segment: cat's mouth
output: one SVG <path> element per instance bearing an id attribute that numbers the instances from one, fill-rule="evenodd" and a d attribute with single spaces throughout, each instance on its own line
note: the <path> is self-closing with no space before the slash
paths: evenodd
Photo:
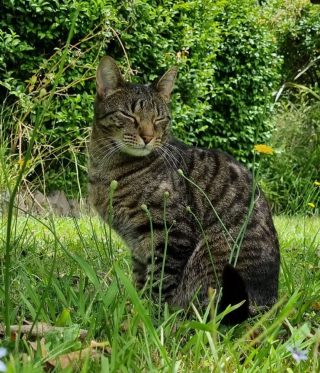
<path id="1" fill-rule="evenodd" d="M 126 145 L 121 151 L 127 154 L 140 157 L 145 156 L 151 153 L 153 149 L 153 147 L 152 146 L 148 146 L 148 144 L 144 146 L 138 146 Z"/>
<path id="2" fill-rule="evenodd" d="M 131 134 L 125 134 L 121 140 L 123 145 L 122 149 L 122 153 L 124 153 L 139 157 L 147 156 L 154 150 L 155 146 L 158 146 L 159 139 L 151 135 L 145 135 L 135 136 Z"/>

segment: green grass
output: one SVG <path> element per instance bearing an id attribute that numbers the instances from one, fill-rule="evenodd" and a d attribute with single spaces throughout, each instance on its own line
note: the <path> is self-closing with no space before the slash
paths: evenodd
<path id="1" fill-rule="evenodd" d="M 0 343 L 8 348 L 9 354 L 4 360 L 10 372 L 45 372 L 45 361 L 71 351 L 86 349 L 92 340 L 106 342 L 110 349 L 107 353 L 99 349 L 100 355 L 97 359 L 88 358 L 76 371 L 87 372 L 290 372 L 319 372 L 316 335 L 320 322 L 319 304 L 320 290 L 320 240 L 319 235 L 320 219 L 315 217 L 301 218 L 276 217 L 275 221 L 281 242 L 282 263 L 279 298 L 281 302 L 278 310 L 251 320 L 235 327 L 227 327 L 220 324 L 221 318 L 213 307 L 202 316 L 195 308 L 194 314 L 186 316 L 182 311 L 163 309 L 159 317 L 158 307 L 149 303 L 147 294 L 137 294 L 133 288 L 130 267 L 130 255 L 124 244 L 116 235 L 112 236 L 112 257 L 110 253 L 109 229 L 98 218 L 85 218 L 78 220 L 67 218 L 42 218 L 41 221 L 29 216 L 14 219 L 12 229 L 10 300 L 10 324 L 22 325 L 24 320 L 31 322 L 42 321 L 52 325 L 65 326 L 64 333 L 50 332 L 46 337 L 48 357 L 44 357 L 30 348 L 28 341 L 17 336 L 14 342 L 3 337 Z M 4 328 L 5 302 L 3 287 L 5 271 L 5 246 L 7 218 L 0 219 L 0 326 Z M 308 352 L 308 360 L 297 365 L 286 347 L 295 345 Z M 78 341 L 78 328 L 85 329 L 89 332 L 84 341 Z M 250 336 L 256 328 L 258 332 L 256 342 Z M 53 372 L 72 371 L 55 366 Z M 119 284 L 117 283 L 114 270 L 118 274 Z M 41 338 L 30 337 L 29 340 L 36 340 Z M 209 313 L 214 316 L 211 322 Z"/>

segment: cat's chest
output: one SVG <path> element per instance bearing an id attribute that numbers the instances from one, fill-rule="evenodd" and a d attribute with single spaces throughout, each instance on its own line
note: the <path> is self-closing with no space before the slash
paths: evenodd
<path id="1" fill-rule="evenodd" d="M 113 227 L 127 243 L 131 250 L 137 251 L 147 254 L 150 249 L 150 235 L 151 229 L 150 218 L 152 222 L 155 243 L 163 236 L 164 222 L 164 209 L 166 208 L 165 218 L 169 227 L 175 221 L 182 220 L 182 216 L 186 212 L 184 207 L 179 208 L 174 200 L 174 194 L 170 180 L 163 180 L 157 183 L 155 179 L 148 183 L 144 182 L 137 186 L 118 181 L 118 186 L 114 193 L 113 200 L 113 210 L 114 214 Z M 164 193 L 169 192 L 169 198 L 165 198 Z M 142 206 L 147 206 L 147 211 Z"/>
<path id="2" fill-rule="evenodd" d="M 150 176 L 150 178 L 140 179 L 134 183 L 123 180 L 118 181 L 118 186 L 114 193 L 113 204 L 114 202 L 114 210 L 118 212 L 123 211 L 123 213 L 128 214 L 134 210 L 139 210 L 144 214 L 141 205 L 146 205 L 148 209 L 153 211 L 157 219 L 159 210 L 163 211 L 165 202 L 166 202 L 167 207 L 170 207 L 173 201 L 179 202 L 181 195 L 181 190 L 176 190 L 173 182 L 169 179 L 158 178 L 155 176 Z"/>
<path id="3" fill-rule="evenodd" d="M 117 188 L 114 193 L 113 203 L 115 215 L 119 217 L 117 221 L 119 225 L 128 223 L 136 227 L 143 226 L 150 223 L 148 215 L 144 209 L 142 209 L 142 205 L 146 206 L 154 222 L 159 223 L 163 220 L 165 207 L 166 209 L 166 215 L 170 221 L 179 219 L 180 215 L 184 214 L 186 203 L 185 205 L 184 191 L 176 186 L 176 180 L 169 176 L 165 177 L 161 175 L 152 174 L 147 177 L 142 176 L 138 178 L 133 182 L 125 179 L 119 179 Z"/>
<path id="4" fill-rule="evenodd" d="M 117 180 L 117 187 L 114 192 L 112 201 L 113 209 L 113 226 L 126 241 L 131 241 L 139 236 L 141 239 L 141 232 L 149 232 L 150 221 L 146 212 L 140 206 L 146 205 L 155 226 L 162 227 L 164 218 L 164 210 L 166 207 L 166 218 L 169 225 L 174 221 L 178 222 L 186 219 L 186 212 L 185 208 L 188 204 L 186 187 L 181 181 L 178 174 L 162 169 L 161 164 L 150 167 L 116 167 L 113 172 L 108 171 L 93 173 L 91 168 L 92 180 L 98 180 L 97 184 L 92 184 L 90 190 L 91 198 L 97 211 L 107 220 L 109 216 L 110 196 L 110 184 L 112 180 Z M 100 184 L 99 180 L 104 180 Z"/>

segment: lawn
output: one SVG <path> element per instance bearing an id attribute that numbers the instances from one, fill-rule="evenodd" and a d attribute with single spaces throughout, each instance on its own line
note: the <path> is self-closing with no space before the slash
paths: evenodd
<path id="1" fill-rule="evenodd" d="M 97 218 L 37 218 L 29 216 L 17 218 L 13 224 L 10 281 L 10 304 L 5 303 L 3 288 L 5 269 L 4 245 L 6 232 L 6 218 L 0 220 L 0 263 L 1 277 L 0 300 L 0 332 L 3 336 L 0 343 L 8 349 L 9 354 L 3 358 L 9 372 L 44 372 L 50 368 L 53 372 L 70 372 L 75 370 L 83 372 L 278 372 L 319 372 L 320 365 L 317 359 L 317 350 L 319 346 L 320 302 L 320 219 L 315 217 L 276 217 L 275 222 L 280 237 L 282 260 L 280 279 L 279 304 L 271 311 L 234 327 L 222 325 L 221 319 L 213 305 L 203 316 L 194 308 L 187 315 L 180 310 L 159 309 L 148 301 L 147 295 L 136 294 L 131 282 L 130 255 L 125 245 L 114 233 L 110 242 L 110 230 Z M 4 307 L 10 307 L 11 324 L 19 330 L 11 334 L 10 341 L 4 337 Z M 42 334 L 36 324 L 30 332 L 32 322 L 40 322 L 63 328 L 50 330 L 42 340 Z M 73 351 L 82 351 L 81 357 L 77 356 Z M 69 363 L 76 356 L 76 363 Z"/>

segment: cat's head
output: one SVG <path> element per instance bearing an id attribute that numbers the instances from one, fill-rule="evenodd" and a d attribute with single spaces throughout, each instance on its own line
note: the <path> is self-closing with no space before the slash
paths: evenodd
<path id="1" fill-rule="evenodd" d="M 144 156 L 149 154 L 160 146 L 167 140 L 170 127 L 171 116 L 168 104 L 177 74 L 177 67 L 173 67 L 166 72 L 156 83 L 150 85 L 134 84 L 125 82 L 122 77 L 115 61 L 110 57 L 106 56 L 101 59 L 97 71 L 97 96 L 95 106 L 95 124 L 100 130 L 101 135 L 107 140 L 113 142 L 116 147 L 125 153 L 136 156 Z"/>

